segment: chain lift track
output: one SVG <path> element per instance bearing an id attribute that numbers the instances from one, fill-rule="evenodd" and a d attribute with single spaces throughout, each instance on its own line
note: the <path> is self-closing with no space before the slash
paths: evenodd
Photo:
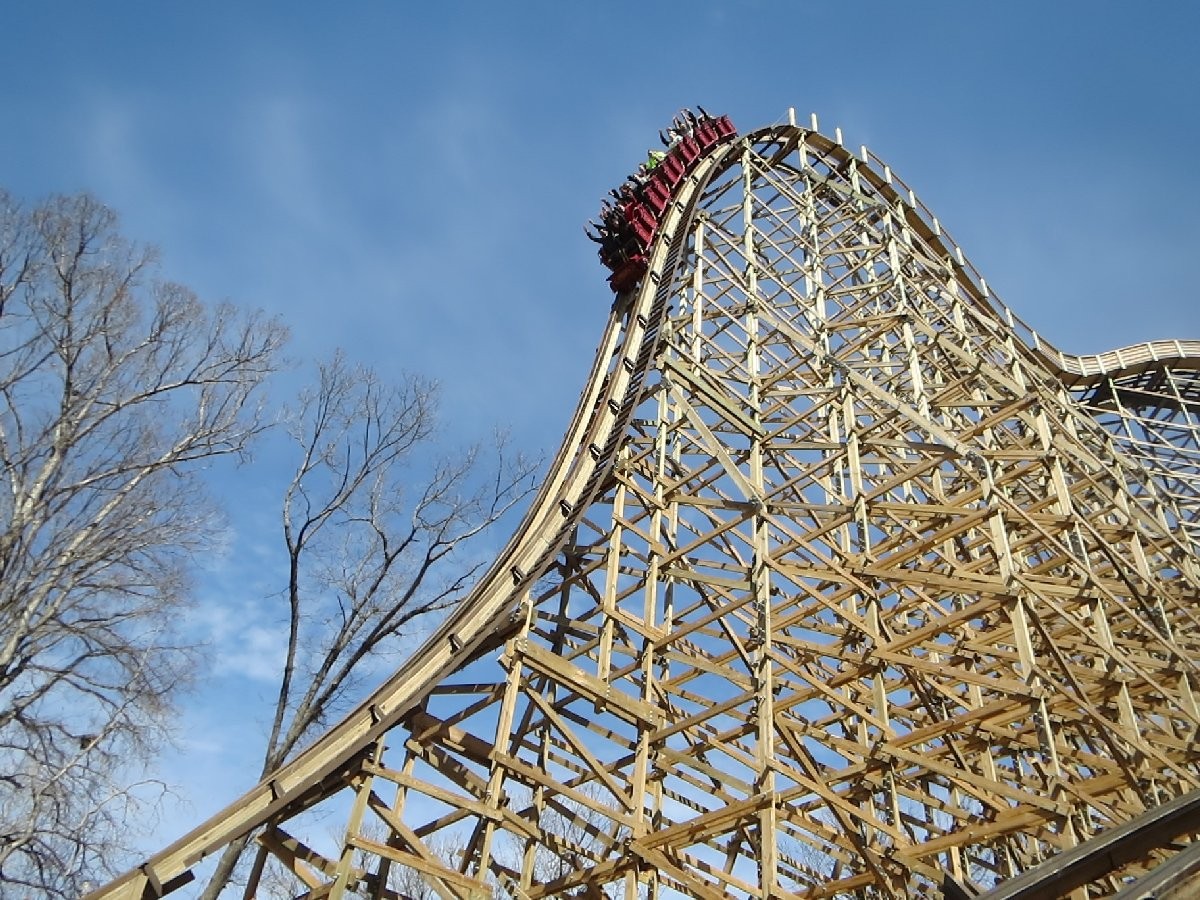
<path id="1" fill-rule="evenodd" d="M 413 880 L 434 897 L 940 897 L 989 890 L 1169 807 L 1200 787 L 1200 604 L 1200 341 L 1161 341 L 1094 356 L 1067 356 L 1049 345 L 1001 304 L 933 217 L 880 160 L 815 130 L 771 126 L 716 147 L 697 161 L 663 211 L 641 281 L 617 297 L 580 402 L 535 504 L 471 596 L 380 689 L 268 781 L 91 897 L 127 900 L 163 896 L 191 881 L 195 867 L 242 835 L 255 834 L 258 857 L 245 896 L 264 896 L 268 877 L 290 896 L 404 898 Z M 1159 840 L 1056 891 L 1104 897 L 1147 872 L 1167 852 L 1154 849 L 1200 824 L 1159 816 Z"/>

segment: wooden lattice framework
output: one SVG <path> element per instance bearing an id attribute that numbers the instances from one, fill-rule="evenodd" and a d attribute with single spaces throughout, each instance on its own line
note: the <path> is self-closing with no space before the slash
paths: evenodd
<path id="1" fill-rule="evenodd" d="M 291 880 L 291 895 L 405 897 L 415 873 L 434 897 L 937 897 L 946 885 L 988 888 L 1199 786 L 1197 489 L 1196 344 L 1166 342 L 1093 358 L 1066 357 L 1029 332 L 1000 304 L 932 217 L 878 159 L 819 134 L 813 125 L 760 130 L 704 158 L 667 212 L 640 290 L 618 297 L 581 402 L 537 503 L 474 595 L 382 689 L 277 776 L 95 896 L 154 897 L 186 882 L 200 860 L 252 831 L 260 848 L 248 895 L 264 871 Z M 1144 858 L 1076 892 L 1106 894 L 1153 863 Z M 317 807 L 328 813 L 310 833 L 305 823 Z M 343 837 L 326 838 L 333 815 Z"/>

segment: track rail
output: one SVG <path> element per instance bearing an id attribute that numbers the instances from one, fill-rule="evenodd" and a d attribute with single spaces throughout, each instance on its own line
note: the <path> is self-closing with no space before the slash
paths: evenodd
<path id="1" fill-rule="evenodd" d="M 646 275 L 636 293 L 617 296 L 577 407 L 541 490 L 508 544 L 474 590 L 401 669 L 313 745 L 217 814 L 137 867 L 86 897 L 119 900 L 162 896 L 191 881 L 191 867 L 225 846 L 278 816 L 299 811 L 344 787 L 344 780 L 363 751 L 405 718 L 443 677 L 511 632 L 521 618 L 521 598 L 551 563 L 575 522 L 605 485 L 654 360 L 669 291 L 670 272 L 676 264 L 692 208 L 708 180 L 740 146 L 739 142 L 720 146 L 705 156 L 686 178 L 663 218 Z"/>
<path id="2" fill-rule="evenodd" d="M 1104 377 L 1121 377 L 1154 368 L 1169 367 L 1200 371 L 1200 340 L 1158 340 L 1130 345 L 1094 355 L 1072 355 L 1064 353 L 1043 341 L 1034 348 L 1053 365 L 1060 378 L 1070 387 L 1084 386 Z"/>

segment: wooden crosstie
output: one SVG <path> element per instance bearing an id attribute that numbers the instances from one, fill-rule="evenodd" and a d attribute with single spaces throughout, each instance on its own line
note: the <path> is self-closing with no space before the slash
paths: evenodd
<path id="1" fill-rule="evenodd" d="M 169 894 L 235 838 L 255 834 L 258 857 L 244 894 L 322 897 L 932 897 L 988 890 L 1200 788 L 1200 636 L 1198 342 L 1158 342 L 1095 357 L 1067 357 L 1007 311 L 912 192 L 872 155 L 793 123 L 753 132 L 703 157 L 666 210 L 640 285 L 617 298 L 574 417 L 537 501 L 474 594 L 382 688 L 276 776 L 93 897 L 140 898 Z M 1108 895 L 1180 848 L 1178 842 L 1063 886 L 1077 897 Z"/>

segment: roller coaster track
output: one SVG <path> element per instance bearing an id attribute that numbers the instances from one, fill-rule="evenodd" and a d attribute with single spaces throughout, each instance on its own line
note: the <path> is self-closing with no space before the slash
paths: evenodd
<path id="1" fill-rule="evenodd" d="M 1019 340 L 1070 390 L 1080 404 L 1110 431 L 1126 456 L 1142 464 L 1152 473 L 1159 489 L 1174 504 L 1179 521 L 1196 548 L 1200 550 L 1200 340 L 1158 340 L 1133 344 L 1095 354 L 1072 355 L 1057 348 L 1019 317 L 988 289 L 986 282 L 943 231 L 939 222 L 907 187 L 902 187 L 912 204 L 912 219 L 921 221 L 923 236 L 961 266 L 964 281 L 976 287 L 976 298 L 985 301 Z M 863 156 L 882 167 L 882 163 L 863 148 Z"/>
<path id="2" fill-rule="evenodd" d="M 90 898 L 162 897 L 188 883 L 201 862 L 247 834 L 305 896 L 402 897 L 397 872 L 417 873 L 437 896 L 937 896 L 945 880 L 987 887 L 1200 785 L 1197 755 L 1197 541 L 1200 341 L 1157 341 L 1087 357 L 1062 354 L 1003 306 L 930 213 L 880 159 L 816 132 L 815 126 L 763 128 L 702 157 L 664 215 L 639 289 L 617 297 L 564 442 L 523 522 L 471 594 L 399 671 L 318 741 L 234 803 Z M 296 836 L 307 811 L 333 803 L 348 824 L 340 845 L 323 849 Z M 1096 875 L 1097 895 L 1153 865 L 1145 853 L 1122 873 Z M 402 767 L 384 763 L 385 740 L 406 754 Z M 373 814 L 385 838 L 359 828 Z M 449 837 L 458 845 L 448 854 L 432 839 Z"/>

